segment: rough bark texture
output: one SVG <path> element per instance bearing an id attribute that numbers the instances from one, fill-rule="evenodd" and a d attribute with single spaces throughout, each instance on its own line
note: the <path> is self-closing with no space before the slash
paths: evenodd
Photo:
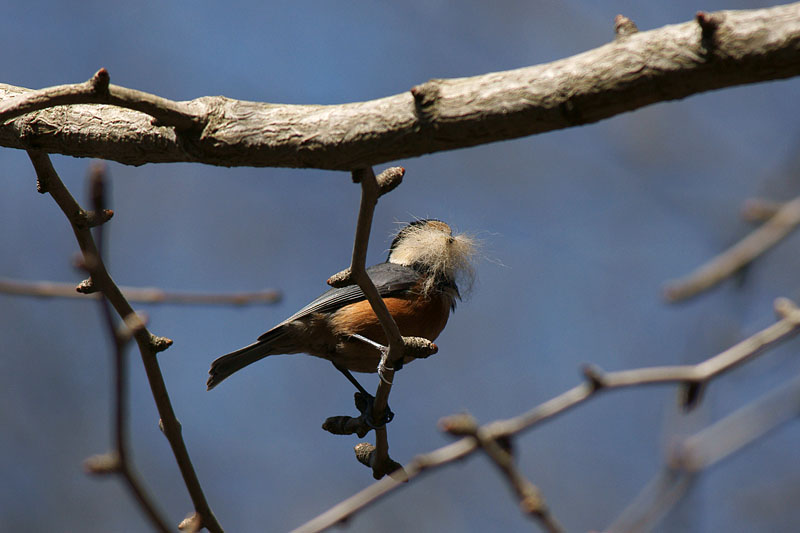
<path id="1" fill-rule="evenodd" d="M 225 166 L 277 166 L 348 170 L 438 151 L 460 148 L 591 123 L 656 102 L 683 98 L 696 93 L 743 84 L 791 77 L 800 74 L 800 3 L 766 9 L 699 14 L 696 20 L 651 31 L 619 34 L 615 41 L 590 51 L 552 63 L 467 78 L 429 81 L 401 94 L 371 101 L 330 106 L 269 104 L 234 100 L 223 97 L 205 97 L 183 103 L 199 117 L 200 127 L 180 130 L 155 123 L 148 114 L 108 105 L 76 105 L 56 107 L 24 115 L 0 126 L 0 145 L 85 157 L 95 157 L 136 165 L 152 162 L 192 161 Z M 10 99 L 28 93 L 29 89 L 0 84 L 0 106 Z"/>

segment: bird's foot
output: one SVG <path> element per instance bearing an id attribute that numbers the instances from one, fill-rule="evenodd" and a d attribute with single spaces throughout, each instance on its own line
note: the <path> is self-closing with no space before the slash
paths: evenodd
<path id="1" fill-rule="evenodd" d="M 377 429 L 392 421 L 394 414 L 388 405 L 386 407 L 379 420 L 374 420 L 372 414 L 375 397 L 368 393 L 358 392 L 355 395 L 355 404 L 361 415 L 361 417 L 366 425 L 372 429 Z"/>

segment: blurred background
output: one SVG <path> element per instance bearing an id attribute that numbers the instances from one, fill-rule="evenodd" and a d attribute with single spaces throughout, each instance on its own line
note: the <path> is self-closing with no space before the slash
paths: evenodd
<path id="1" fill-rule="evenodd" d="M 466 410 L 483 422 L 514 416 L 580 382 L 580 366 L 588 361 L 610 370 L 652 365 L 696 363 L 773 323 L 772 301 L 780 295 L 800 300 L 798 235 L 788 238 L 736 279 L 685 305 L 667 305 L 660 296 L 664 281 L 682 276 L 750 231 L 738 213 L 743 202 L 754 195 L 785 201 L 800 193 L 797 97 L 800 79 L 718 91 L 649 107 L 592 125 L 527 138 L 396 162 L 408 169 L 403 184 L 377 205 L 368 263 L 383 262 L 392 231 L 414 217 L 437 217 L 483 240 L 476 285 L 438 340 L 439 354 L 407 366 L 396 378 L 390 402 L 397 415 L 389 430 L 392 457 L 402 463 L 450 441 L 436 429 L 439 417 Z M 245 344 L 327 289 L 325 279 L 349 263 L 360 192 L 347 173 L 286 169 L 220 168 L 189 164 L 126 166 L 111 163 L 113 218 L 108 227 L 108 266 L 118 284 L 178 290 L 228 292 L 278 288 L 285 296 L 277 306 L 245 307 L 136 306 L 150 316 L 150 330 L 175 342 L 159 359 L 191 456 L 214 512 L 228 531 L 290 530 L 373 482 L 370 472 L 352 457 L 357 438 L 333 436 L 319 429 L 326 416 L 353 413 L 352 388 L 325 360 L 279 355 L 249 367 L 209 393 L 204 387 L 210 361 Z M 32 88 L 79 82 L 106 66 L 114 83 L 182 101 L 206 95 L 279 103 L 336 104 L 397 94 L 429 79 L 468 76 L 557 60 L 611 41 L 615 14 L 627 14 L 643 31 L 692 19 L 697 10 L 758 8 L 772 3 L 740 0 L 675 1 L 451 2 L 413 0 L 400 3 L 287 2 L 10 2 L 0 22 L 0 82 Z M 111 349 L 97 303 L 0 295 L 0 531 L 140 532 L 150 527 L 119 481 L 85 476 L 81 462 L 111 446 Z M 541 488 L 555 516 L 572 532 L 606 527 L 659 470 L 667 442 L 713 422 L 800 372 L 797 339 L 712 382 L 698 411 L 680 417 L 673 386 L 611 392 L 517 439 L 520 469 Z M 661 531 L 787 531 L 800 524 L 800 426 L 790 423 L 706 472 L 657 530 Z M 352 519 L 347 531 L 514 531 L 536 529 L 521 513 L 505 482 L 486 459 L 476 456 L 411 483 Z M 0 149 L 0 277 L 76 283 L 85 277 L 70 265 L 78 246 L 63 215 L 51 198 L 36 194 L 34 172 L 24 151 Z M 173 524 L 192 509 L 158 419 L 137 352 L 131 350 L 131 427 L 134 464 Z M 53 156 L 54 165 L 75 196 L 86 205 L 85 179 L 90 160 Z M 363 381 L 374 390 L 378 379 L 367 375 Z"/>

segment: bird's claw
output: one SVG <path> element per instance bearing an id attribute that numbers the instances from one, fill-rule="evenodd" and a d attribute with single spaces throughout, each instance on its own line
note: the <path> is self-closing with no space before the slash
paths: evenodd
<path id="1" fill-rule="evenodd" d="M 401 370 L 403 367 L 403 363 L 402 359 L 393 362 L 393 367 L 387 366 L 389 350 L 388 347 L 383 347 L 379 350 L 381 351 L 381 356 L 379 364 L 377 368 L 377 372 L 381 380 L 388 385 L 392 385 L 392 381 L 385 376 L 385 372 L 389 371 L 393 372 Z"/>
<path id="2" fill-rule="evenodd" d="M 394 419 L 394 414 L 387 404 L 380 420 L 375 421 L 372 416 L 373 408 L 375 397 L 367 393 L 357 392 L 355 395 L 355 401 L 356 407 L 359 411 L 366 425 L 373 429 L 378 429 L 383 427 Z"/>

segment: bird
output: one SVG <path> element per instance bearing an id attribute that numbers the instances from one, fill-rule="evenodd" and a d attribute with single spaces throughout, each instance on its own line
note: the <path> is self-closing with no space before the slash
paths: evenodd
<path id="1" fill-rule="evenodd" d="M 386 261 L 367 268 L 366 272 L 374 284 L 403 336 L 422 337 L 433 342 L 444 329 L 461 296 L 457 282 L 471 286 L 474 275 L 472 262 L 475 246 L 473 238 L 464 234 L 454 235 L 450 226 L 439 219 L 416 219 L 404 226 L 393 238 Z M 258 337 L 256 342 L 220 357 L 212 362 L 206 387 L 209 391 L 234 373 L 251 364 L 271 355 L 303 353 L 328 360 L 363 393 L 368 394 L 349 372 L 377 372 L 381 359 L 381 346 L 387 346 L 386 336 L 365 295 L 357 285 L 353 284 L 329 290 L 289 317 Z"/>

